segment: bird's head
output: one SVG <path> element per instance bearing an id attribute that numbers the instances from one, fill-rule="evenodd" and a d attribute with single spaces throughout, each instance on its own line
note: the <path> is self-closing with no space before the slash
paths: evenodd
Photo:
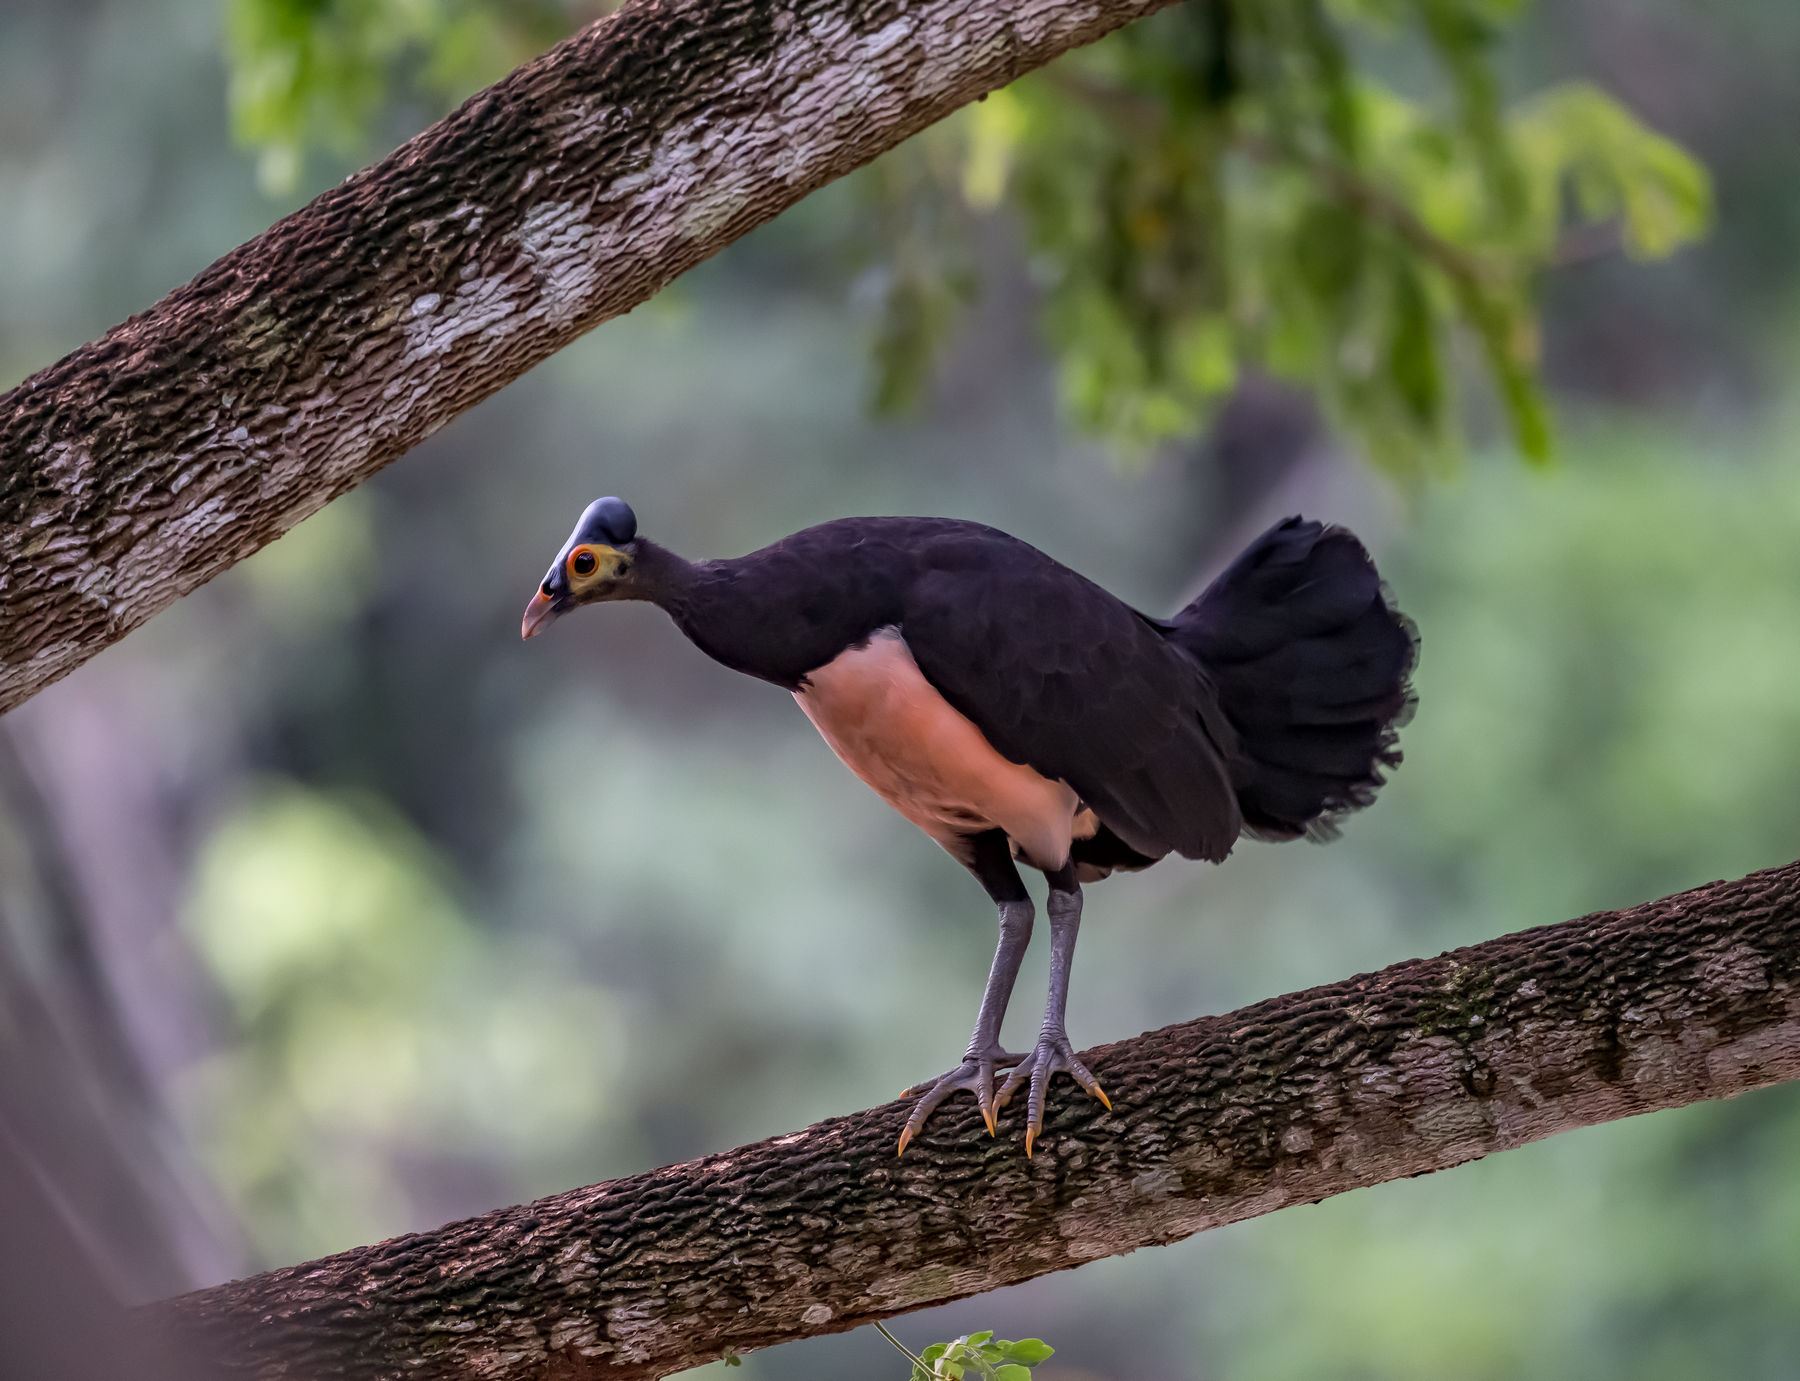
<path id="1" fill-rule="evenodd" d="M 634 581 L 633 568 L 638 554 L 636 517 L 629 505 L 617 497 L 604 497 L 589 505 L 555 559 L 527 607 L 522 622 L 522 637 L 529 639 L 568 610 L 587 603 L 642 597 Z"/>

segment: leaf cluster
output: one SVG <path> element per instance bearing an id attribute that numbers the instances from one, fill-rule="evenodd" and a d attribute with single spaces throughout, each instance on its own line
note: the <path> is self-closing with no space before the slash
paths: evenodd
<path id="1" fill-rule="evenodd" d="M 1485 376 L 1519 450 L 1535 460 L 1549 455 L 1551 428 L 1539 378 L 1535 291 L 1540 275 L 1572 256 L 1617 247 L 1640 259 L 1665 256 L 1702 235 L 1711 212 L 1708 177 L 1696 162 L 1594 86 L 1572 82 L 1510 104 L 1500 94 L 1500 48 L 1517 0 L 1199 0 L 1128 28 L 994 94 L 955 122 L 958 185 L 938 189 L 975 209 L 1010 209 L 1025 229 L 1070 412 L 1085 426 L 1138 448 L 1198 430 L 1247 366 L 1304 384 L 1386 470 L 1413 476 L 1454 454 L 1468 423 L 1457 380 Z M 907 321 L 941 321 L 944 282 L 895 274 L 880 339 L 932 342 Z M 887 366 L 892 349 L 878 353 L 884 401 L 925 373 L 914 359 Z M 888 216 L 913 263 L 931 261 L 916 245 L 917 214 Z M 917 140 L 890 157 L 943 167 L 945 152 Z"/>
<path id="2" fill-rule="evenodd" d="M 1068 410 L 1079 424 L 1138 451 L 1199 430 L 1247 367 L 1311 389 L 1330 417 L 1391 474 L 1416 478 L 1451 458 L 1483 409 L 1501 419 L 1525 457 L 1547 458 L 1552 434 L 1540 377 L 1536 287 L 1547 269 L 1598 252 L 1661 258 L 1703 235 L 1711 214 L 1709 178 L 1693 159 L 1595 86 L 1574 82 L 1509 101 L 1501 77 L 1505 41 L 1523 0 L 1190 0 L 1035 72 L 895 150 L 859 177 L 861 210 L 837 228 L 872 259 L 874 403 L 900 409 L 924 391 L 941 345 L 977 288 L 971 239 L 982 214 L 1006 210 L 1024 231 Z M 601 0 L 228 0 L 231 101 L 237 137 L 260 150 L 267 185 L 292 187 L 308 147 L 353 148 L 396 94 L 443 103 L 499 73 L 610 4 Z"/>
<path id="3" fill-rule="evenodd" d="M 877 1325 L 882 1334 L 913 1362 L 912 1381 L 962 1381 L 966 1377 L 987 1381 L 1030 1381 L 1031 1369 L 1053 1355 L 1054 1349 L 1038 1339 L 1006 1340 L 994 1338 L 991 1330 L 960 1336 L 948 1342 L 934 1344 L 915 1355 L 901 1345 L 886 1328 Z"/>

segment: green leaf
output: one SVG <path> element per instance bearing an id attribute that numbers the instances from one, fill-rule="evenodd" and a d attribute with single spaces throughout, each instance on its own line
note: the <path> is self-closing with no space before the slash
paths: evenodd
<path id="1" fill-rule="evenodd" d="M 1518 305 L 1490 299 L 1479 304 L 1473 311 L 1484 351 L 1492 369 L 1517 444 L 1523 457 L 1538 466 L 1549 462 L 1553 450 L 1548 404 L 1535 373 L 1535 328 L 1527 313 Z"/>
<path id="2" fill-rule="evenodd" d="M 970 117 L 968 149 L 961 176 L 962 195 L 971 206 L 981 210 L 995 210 L 1004 200 L 1019 143 L 1025 134 L 1028 115 L 1015 90 L 1008 89 L 993 93 L 973 109 Z"/>
<path id="3" fill-rule="evenodd" d="M 1437 340 L 1437 320 L 1429 294 L 1415 266 L 1402 259 L 1395 263 L 1392 331 L 1388 353 L 1388 372 L 1394 391 L 1409 417 L 1424 431 L 1433 431 L 1441 424 L 1445 393 Z"/>
<path id="4" fill-rule="evenodd" d="M 924 1381 L 938 1381 L 942 1378 L 980 1377 L 984 1381 L 1029 1381 L 1031 1368 L 1053 1355 L 1054 1350 L 1040 1340 L 1031 1338 L 1016 1341 L 995 1339 L 991 1330 L 962 1336 L 948 1342 L 933 1344 L 919 1354 L 929 1371 L 913 1367 L 913 1376 Z"/>
<path id="5" fill-rule="evenodd" d="M 1055 1349 L 1035 1337 L 1009 1342 L 1003 1341 L 1000 1345 L 1003 1352 L 1010 1361 L 1028 1367 L 1036 1366 L 1054 1354 Z"/>
<path id="6" fill-rule="evenodd" d="M 1712 220 L 1712 186 L 1704 168 L 1674 143 L 1642 126 L 1624 107 L 1590 84 L 1573 83 L 1552 89 L 1529 104 L 1517 117 L 1517 139 L 1527 152 L 1540 203 L 1556 204 L 1566 184 L 1583 216 L 1591 220 L 1620 219 L 1627 251 L 1637 258 L 1661 258 L 1702 237 Z"/>

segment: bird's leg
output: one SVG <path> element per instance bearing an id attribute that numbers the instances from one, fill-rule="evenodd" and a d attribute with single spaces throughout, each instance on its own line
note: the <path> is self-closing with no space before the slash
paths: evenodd
<path id="1" fill-rule="evenodd" d="M 1006 836 L 996 829 L 973 839 L 970 866 L 998 906 L 1000 935 L 969 1045 L 961 1065 L 928 1084 L 912 1086 L 901 1092 L 904 1098 L 916 1088 L 925 1088 L 900 1135 L 898 1152 L 902 1153 L 935 1109 L 952 1093 L 965 1088 L 975 1095 L 991 1136 L 996 1130 L 995 1078 L 999 1070 L 1018 1063 L 1024 1057 L 1004 1051 L 999 1042 L 1000 1027 L 1033 929 L 1034 908 L 1012 862 Z"/>
<path id="2" fill-rule="evenodd" d="M 1029 899 L 1000 905 L 1000 937 L 971 1040 L 961 1065 L 933 1081 L 916 1104 L 900 1136 L 899 1149 L 901 1153 L 940 1104 L 953 1092 L 964 1088 L 974 1093 L 991 1136 L 996 1131 L 995 1077 L 1001 1069 L 1017 1064 L 1024 1057 L 1004 1051 L 999 1042 L 999 1029 L 1031 932 L 1035 912 Z M 924 1085 L 916 1085 L 902 1091 L 904 1097 Z"/>
<path id="3" fill-rule="evenodd" d="M 1051 952 L 1048 996 L 1038 1042 L 1033 1052 L 1009 1071 L 998 1097 L 1002 1108 L 1019 1086 L 1029 1080 L 1028 1113 L 1025 1148 L 1028 1158 L 1041 1131 L 1047 1086 L 1056 1071 L 1065 1072 L 1110 1110 L 1110 1102 L 1094 1075 L 1075 1056 L 1064 1025 L 1070 968 L 1079 926 L 1083 900 L 1072 861 L 1059 871 L 1047 874 L 1050 890 L 1046 906 L 1051 933 Z"/>

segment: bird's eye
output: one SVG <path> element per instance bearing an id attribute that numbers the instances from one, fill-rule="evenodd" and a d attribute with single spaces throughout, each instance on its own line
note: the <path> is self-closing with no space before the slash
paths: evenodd
<path id="1" fill-rule="evenodd" d="M 594 552 L 584 550 L 576 552 L 571 560 L 570 565 L 571 570 L 576 576 L 584 578 L 592 575 L 597 568 L 598 562 Z"/>

